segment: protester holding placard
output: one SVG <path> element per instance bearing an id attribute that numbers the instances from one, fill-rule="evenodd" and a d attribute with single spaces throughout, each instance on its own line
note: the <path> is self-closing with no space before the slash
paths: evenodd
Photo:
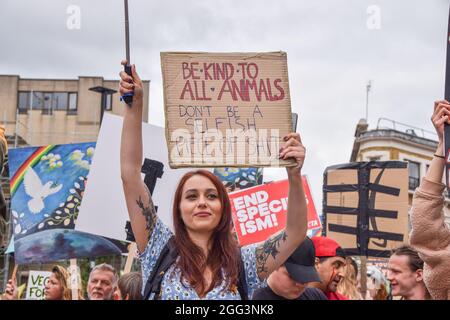
<path id="1" fill-rule="evenodd" d="M 173 262 L 163 274 L 159 272 L 161 287 L 154 291 L 155 282 L 150 283 L 152 288 L 149 298 L 170 299 L 237 299 L 246 298 L 246 292 L 261 286 L 264 279 L 284 262 L 305 238 L 307 229 L 307 209 L 301 177 L 301 169 L 306 153 L 298 134 L 292 133 L 284 136 L 284 145 L 281 149 L 280 160 L 293 159 L 296 165 L 287 168 L 290 187 L 288 215 L 285 229 L 263 242 L 239 248 L 232 232 L 232 221 L 230 203 L 227 193 L 221 181 L 209 171 L 201 170 L 190 172 L 183 176 L 175 192 L 173 210 L 175 234 L 158 219 L 150 193 L 141 178 L 142 152 L 142 83 L 133 65 L 131 77 L 121 71 L 120 94 L 134 93 L 133 104 L 125 107 L 121 147 L 121 174 L 126 201 L 133 231 L 140 254 L 144 286 L 157 265 L 158 259 L 167 250 L 175 255 Z"/>
<path id="2" fill-rule="evenodd" d="M 412 229 L 410 237 L 410 243 L 419 253 L 425 264 L 423 270 L 423 279 L 433 299 L 450 300 L 450 231 L 445 222 L 445 217 L 443 209 L 444 201 L 443 193 L 445 189 L 442 179 L 446 163 L 444 145 L 444 124 L 450 124 L 450 103 L 447 101 L 436 101 L 434 105 L 434 111 L 431 118 L 439 139 L 439 143 L 426 175 L 422 180 L 414 194 L 411 211 L 411 219 Z"/>
<path id="3" fill-rule="evenodd" d="M 15 280 L 11 279 L 9 280 L 8 280 L 5 291 L 1 296 L 0 294 L 0 300 L 17 300 L 18 298 L 18 290 Z"/>

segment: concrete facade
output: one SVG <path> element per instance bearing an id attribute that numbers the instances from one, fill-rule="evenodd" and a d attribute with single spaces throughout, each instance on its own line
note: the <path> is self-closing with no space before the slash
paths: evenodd
<path id="1" fill-rule="evenodd" d="M 101 104 L 101 94 L 88 89 L 99 85 L 100 86 L 118 91 L 119 80 L 105 80 L 101 77 L 89 77 L 81 76 L 77 79 L 70 80 L 62 79 L 23 79 L 16 75 L 0 75 L 0 123 L 5 124 L 7 136 L 16 135 L 26 141 L 27 145 L 36 146 L 54 144 L 74 143 L 96 141 L 100 126 Z M 76 93 L 76 110 L 34 110 L 30 107 L 26 110 L 19 110 L 19 92 L 70 93 Z M 119 92 L 112 94 L 111 111 L 104 111 L 119 115 L 123 114 L 124 103 L 120 101 Z M 143 121 L 148 123 L 149 95 L 150 81 L 144 80 L 144 100 Z"/>

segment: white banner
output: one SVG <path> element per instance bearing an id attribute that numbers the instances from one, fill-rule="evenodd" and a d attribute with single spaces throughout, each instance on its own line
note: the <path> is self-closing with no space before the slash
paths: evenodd
<path id="1" fill-rule="evenodd" d="M 40 300 L 44 299 L 44 293 L 45 285 L 49 278 L 52 272 L 44 271 L 29 271 L 29 274 L 25 298 L 28 300 Z"/>

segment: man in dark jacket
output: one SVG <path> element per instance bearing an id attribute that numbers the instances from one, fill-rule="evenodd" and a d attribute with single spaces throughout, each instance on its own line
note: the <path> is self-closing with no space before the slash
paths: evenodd
<path id="1" fill-rule="evenodd" d="M 315 263 L 315 253 L 314 246 L 310 238 L 306 238 L 282 266 L 270 274 L 267 280 L 267 287 L 256 290 L 253 295 L 253 300 L 327 300 L 326 296 L 318 288 L 307 287 L 307 284 L 314 282 L 320 282 L 320 278 L 314 267 Z"/>

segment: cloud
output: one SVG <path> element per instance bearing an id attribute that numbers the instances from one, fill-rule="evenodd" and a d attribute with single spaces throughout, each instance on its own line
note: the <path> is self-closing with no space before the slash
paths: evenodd
<path id="1" fill-rule="evenodd" d="M 90 168 L 90 162 L 87 160 L 83 160 L 83 159 L 86 154 L 84 153 L 80 150 L 74 150 L 71 154 L 69 158 L 69 159 L 73 161 L 75 165 L 76 165 L 87 170 L 91 169 Z M 87 156 L 90 158 L 91 158 L 94 152 L 94 148 L 88 148 L 87 152 Z"/>

